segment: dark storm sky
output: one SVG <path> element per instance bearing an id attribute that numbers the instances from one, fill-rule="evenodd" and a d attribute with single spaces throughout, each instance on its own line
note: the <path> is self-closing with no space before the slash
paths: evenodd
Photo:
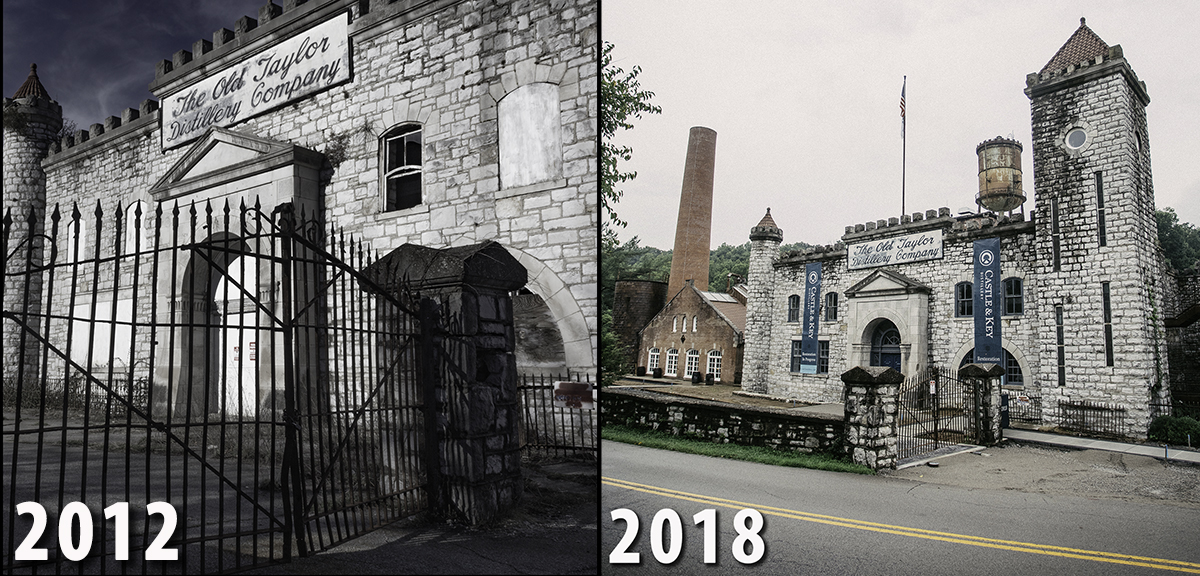
<path id="1" fill-rule="evenodd" d="M 153 97 L 147 87 L 154 78 L 156 62 L 169 59 L 179 49 L 191 50 L 192 43 L 201 38 L 211 40 L 213 32 L 222 27 L 232 29 L 236 20 L 243 16 L 257 17 L 258 6 L 265 5 L 265 0 L 115 0 L 111 1 L 3 0 L 3 93 L 10 98 L 28 76 L 30 63 L 37 63 L 39 78 L 52 98 L 62 105 L 64 117 L 75 121 L 81 130 L 110 116 L 119 116 L 125 108 L 136 108 L 143 100 Z"/>

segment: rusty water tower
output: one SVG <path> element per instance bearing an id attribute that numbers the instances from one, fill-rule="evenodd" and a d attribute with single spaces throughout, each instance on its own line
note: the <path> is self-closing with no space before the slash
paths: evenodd
<path id="1" fill-rule="evenodd" d="M 976 204 L 995 212 L 1008 212 L 1021 206 L 1026 198 L 1022 189 L 1021 155 L 1023 148 L 1021 144 L 1014 140 L 999 136 L 978 145 L 976 151 L 978 156 L 979 172 L 979 190 L 976 200 Z"/>

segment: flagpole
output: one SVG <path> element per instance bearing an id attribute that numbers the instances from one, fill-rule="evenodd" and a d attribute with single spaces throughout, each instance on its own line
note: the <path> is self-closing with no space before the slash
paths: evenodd
<path id="1" fill-rule="evenodd" d="M 906 81 L 906 76 L 905 74 L 902 89 L 902 93 L 900 103 L 902 123 L 902 205 L 901 218 L 906 213 L 905 204 L 906 164 L 906 126 L 905 103 Z"/>

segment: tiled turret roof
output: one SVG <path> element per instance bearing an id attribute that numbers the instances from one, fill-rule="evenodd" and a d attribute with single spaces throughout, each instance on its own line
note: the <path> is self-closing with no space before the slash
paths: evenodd
<path id="1" fill-rule="evenodd" d="M 755 227 L 764 227 L 779 228 L 776 224 L 770 214 L 770 209 L 768 207 L 766 214 L 762 219 Z"/>
<path id="2" fill-rule="evenodd" d="M 1040 74 L 1048 71 L 1061 70 L 1073 65 L 1077 65 L 1083 62 L 1092 60 L 1097 56 L 1107 54 L 1109 46 L 1090 29 L 1086 25 L 1085 18 L 1080 18 L 1080 26 L 1049 62 L 1041 69 Z"/>
<path id="3" fill-rule="evenodd" d="M 25 98 L 33 96 L 42 99 L 51 100 L 50 96 L 40 82 L 36 72 L 36 64 L 31 64 L 31 69 L 30 74 L 26 81 L 19 87 L 13 97 L 14 99 Z"/>

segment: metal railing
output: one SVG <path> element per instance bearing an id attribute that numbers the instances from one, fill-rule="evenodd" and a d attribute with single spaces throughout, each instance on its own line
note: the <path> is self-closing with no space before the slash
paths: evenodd
<path id="1" fill-rule="evenodd" d="M 98 203 L 91 216 L 76 208 L 65 218 L 56 207 L 46 220 L 45 231 L 22 237 L 13 230 L 40 230 L 43 215 L 31 212 L 17 229 L 11 212 L 5 215 L 0 247 L 6 279 L 2 287 L 4 352 L 1 356 L 0 512 L 0 571 L 71 572 L 175 571 L 190 573 L 237 571 L 321 550 L 427 508 L 430 485 L 421 457 L 428 435 L 415 346 L 422 332 L 409 301 L 376 286 L 359 272 L 371 264 L 370 249 L 283 205 L 269 214 L 258 206 L 158 205 L 152 214 L 119 208 L 106 215 Z M 131 505 L 129 562 L 116 562 L 111 533 L 101 517 L 89 557 L 68 563 L 58 543 L 49 544 L 47 561 L 15 561 L 14 550 L 33 525 L 31 516 L 15 512 L 16 503 L 36 501 L 49 511 L 51 534 L 56 532 L 58 513 L 73 500 L 83 502 L 95 512 L 120 501 Z M 176 563 L 143 562 L 143 552 L 162 527 L 161 517 L 146 514 L 147 502 L 169 502 L 179 522 L 166 547 L 179 551 Z"/>
<path id="2" fill-rule="evenodd" d="M 1060 429 L 1075 434 L 1092 437 L 1100 437 L 1123 438 L 1127 436 L 1126 421 L 1126 409 L 1119 405 L 1087 401 L 1063 401 L 1058 402 L 1056 410 L 1056 418 Z"/>
<path id="3" fill-rule="evenodd" d="M 527 455 L 542 457 L 553 456 L 557 457 L 586 455 L 594 457 L 598 454 L 599 421 L 596 405 L 577 406 L 555 405 L 555 385 L 559 382 L 584 382 L 592 389 L 590 376 L 581 381 L 576 374 L 570 377 L 554 376 L 531 376 L 523 375 L 519 387 L 523 419 L 522 423 L 523 449 Z"/>

